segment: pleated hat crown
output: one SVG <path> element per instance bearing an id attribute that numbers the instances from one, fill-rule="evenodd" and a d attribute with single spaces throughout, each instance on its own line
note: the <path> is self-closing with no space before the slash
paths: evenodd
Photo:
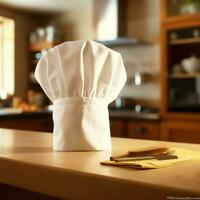
<path id="1" fill-rule="evenodd" d="M 36 78 L 47 95 L 51 101 L 68 97 L 86 97 L 103 98 L 109 103 L 115 99 L 123 87 L 126 80 L 126 74 L 122 59 L 120 54 L 94 41 L 87 40 L 85 41 L 78 41 L 66 42 L 49 50 L 47 54 L 39 61 L 35 74 Z"/>

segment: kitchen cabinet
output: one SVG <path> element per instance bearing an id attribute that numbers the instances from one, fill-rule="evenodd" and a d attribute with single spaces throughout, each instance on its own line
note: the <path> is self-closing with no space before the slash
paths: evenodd
<path id="1" fill-rule="evenodd" d="M 193 0 L 195 1 L 180 0 L 174 1 L 176 0 L 162 0 L 161 3 L 161 11 L 162 19 L 166 21 L 173 21 L 185 19 L 191 18 L 196 16 L 200 15 L 200 2 Z"/>
<path id="2" fill-rule="evenodd" d="M 171 141 L 195 143 L 200 143 L 200 100 L 199 102 L 200 94 L 199 89 L 200 73 L 196 70 L 186 70 L 183 63 L 186 58 L 193 56 L 200 59 L 200 12 L 182 14 L 182 10 L 186 1 L 178 1 L 166 0 L 161 3 L 161 45 L 161 116 L 162 120 L 161 127 L 161 139 Z M 172 6 L 173 4 L 177 4 L 176 6 Z M 200 3 L 196 1 L 196 3 Z"/>
<path id="3" fill-rule="evenodd" d="M 151 120 L 147 119 L 148 117 L 146 116 L 147 118 L 138 119 L 134 118 L 136 117 L 128 118 L 128 114 L 127 117 L 123 116 L 124 117 L 110 117 L 110 124 L 111 136 L 114 137 L 122 137 L 150 139 L 159 139 L 159 127 L 160 121 L 159 119 Z M 48 111 L 43 111 L 39 112 L 34 112 L 12 113 L 4 113 L 0 114 L 0 128 L 5 128 L 23 130 L 39 131 L 48 132 L 53 132 L 53 126 L 52 113 Z"/>
<path id="4" fill-rule="evenodd" d="M 178 142 L 196 143 L 200 143 L 200 123 L 194 122 L 183 121 L 179 121 L 175 120 L 177 121 L 165 121 L 161 123 L 161 139 L 164 140 Z"/>
<path id="5" fill-rule="evenodd" d="M 114 137 L 125 137 L 126 128 L 126 124 L 125 121 L 121 119 L 122 120 L 118 119 L 112 119 L 110 120 L 110 124 L 111 136 Z"/>
<path id="6" fill-rule="evenodd" d="M 127 124 L 127 136 L 128 138 L 145 139 L 155 139 L 153 140 L 159 139 L 159 124 L 158 122 L 154 122 L 138 121 L 129 121 Z"/>
<path id="7" fill-rule="evenodd" d="M 111 136 L 114 137 L 124 137 L 128 138 L 145 139 L 159 139 L 159 133 L 160 121 L 158 120 L 149 120 L 143 119 L 137 120 L 139 119 L 115 118 L 111 118 L 110 120 Z"/>
<path id="8" fill-rule="evenodd" d="M 0 117 L 0 128 L 5 128 L 23 130 L 41 131 L 46 132 L 52 132 L 53 130 L 53 123 L 52 119 L 51 114 L 34 114 L 28 113 L 26 114 L 19 114 L 3 116 Z"/>
<path id="9" fill-rule="evenodd" d="M 174 118 L 179 119 L 199 119 L 200 107 L 199 99 L 200 95 L 199 89 L 200 73 L 190 67 L 190 70 L 185 68 L 183 64 L 187 58 L 187 63 L 195 58 L 195 62 L 199 61 L 200 53 L 200 16 L 198 17 L 194 17 L 193 20 L 187 19 L 176 21 L 163 21 L 161 26 L 162 38 L 162 52 L 161 85 L 161 100 L 162 104 L 161 109 L 161 113 L 164 118 L 170 119 Z"/>

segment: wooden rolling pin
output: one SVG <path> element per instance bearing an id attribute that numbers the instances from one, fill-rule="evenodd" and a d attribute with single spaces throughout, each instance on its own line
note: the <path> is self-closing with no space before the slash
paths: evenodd
<path id="1" fill-rule="evenodd" d="M 170 150 L 170 148 L 168 147 L 163 147 L 154 146 L 150 147 L 139 149 L 133 151 L 129 151 L 125 154 L 118 155 L 112 156 L 110 158 L 111 161 L 114 161 L 120 158 L 127 157 L 135 157 L 139 156 L 137 157 L 146 156 L 152 156 L 165 154 L 169 152 Z"/>

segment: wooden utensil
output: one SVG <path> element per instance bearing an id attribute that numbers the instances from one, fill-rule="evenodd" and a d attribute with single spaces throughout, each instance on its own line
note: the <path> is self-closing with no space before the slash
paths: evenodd
<path id="1" fill-rule="evenodd" d="M 162 160 L 177 159 L 178 157 L 177 155 L 173 155 L 173 151 L 172 153 L 160 154 L 148 156 L 142 156 L 128 157 L 124 157 L 116 159 L 115 158 L 115 162 L 131 161 L 147 160 L 151 159 Z"/>
<path id="2" fill-rule="evenodd" d="M 128 153 L 114 156 L 111 156 L 110 159 L 111 161 L 115 161 L 117 159 L 125 157 L 134 157 L 151 156 L 161 154 L 167 154 L 165 153 L 169 152 L 170 148 L 168 147 L 164 147 L 152 146 L 154 147 L 149 147 L 135 150 L 133 151 L 129 151 Z"/>

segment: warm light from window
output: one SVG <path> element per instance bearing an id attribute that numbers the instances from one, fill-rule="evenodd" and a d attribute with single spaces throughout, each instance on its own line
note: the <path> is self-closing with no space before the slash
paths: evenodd
<path id="1" fill-rule="evenodd" d="M 0 16 L 0 98 L 3 99 L 7 98 L 8 95 L 13 95 L 14 93 L 14 53 L 15 27 L 15 23 L 12 19 Z"/>

